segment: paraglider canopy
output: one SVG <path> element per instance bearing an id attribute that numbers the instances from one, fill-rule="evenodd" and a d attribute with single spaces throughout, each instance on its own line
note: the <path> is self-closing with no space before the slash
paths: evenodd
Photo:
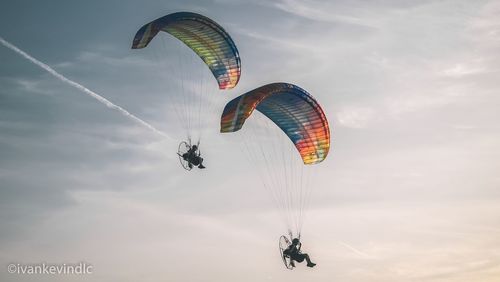
<path id="1" fill-rule="evenodd" d="M 258 88 L 244 94 L 234 99 L 227 104 L 224 109 L 221 120 L 221 132 L 235 132 L 242 128 L 247 118 L 251 116 L 252 112 L 256 109 L 275 123 L 288 137 L 294 144 L 301 156 L 304 164 L 315 164 L 324 160 L 328 154 L 330 146 L 330 134 L 328 122 L 324 113 L 318 102 L 307 92 L 303 89 L 295 85 L 286 83 L 272 83 Z"/>
<path id="2" fill-rule="evenodd" d="M 176 12 L 157 19 L 145 25 L 138 30 L 133 41 L 132 49 L 138 49 L 146 47 L 155 36 L 161 31 L 167 32 L 180 40 L 195 52 L 205 63 L 209 68 L 218 83 L 220 89 L 230 89 L 236 86 L 239 80 L 241 71 L 241 66 L 239 54 L 235 44 L 227 32 L 218 24 L 214 21 L 206 17 L 199 14 L 188 12 Z"/>

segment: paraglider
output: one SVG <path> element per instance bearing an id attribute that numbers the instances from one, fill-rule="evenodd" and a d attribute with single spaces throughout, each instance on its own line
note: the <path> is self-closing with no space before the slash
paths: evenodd
<path id="1" fill-rule="evenodd" d="M 221 90 L 234 88 L 240 79 L 241 69 L 240 57 L 236 46 L 228 33 L 216 22 L 202 15 L 189 12 L 178 12 L 161 17 L 146 24 L 139 29 L 133 39 L 132 49 L 141 49 L 147 47 L 153 39 L 162 31 L 175 37 L 192 50 L 197 57 L 201 58 L 210 71 L 212 76 L 216 79 L 218 86 Z M 179 148 L 184 147 L 189 143 L 189 147 L 180 155 L 181 163 L 185 169 L 191 170 L 192 166 L 203 168 L 202 159 L 196 151 L 199 147 L 202 131 L 205 127 L 201 124 L 207 119 L 203 116 L 208 114 L 205 109 L 210 108 L 211 98 L 210 89 L 204 89 L 205 85 L 203 74 L 200 74 L 199 65 L 191 68 L 186 60 L 187 55 L 180 50 L 178 54 L 174 54 L 179 60 L 179 64 L 170 67 L 165 79 L 174 79 L 169 87 L 169 91 L 171 112 L 176 114 L 187 135 L 187 141 L 183 141 L 179 144 Z M 190 144 L 192 134 L 196 134 L 197 142 L 196 149 L 189 154 L 188 151 L 194 149 Z M 179 84 L 179 91 L 170 89 L 173 84 Z M 186 158 L 181 156 L 186 153 Z M 166 44 L 168 48 L 171 44 Z"/>
<path id="2" fill-rule="evenodd" d="M 270 192 L 272 200 L 282 213 L 289 235 L 281 235 L 279 244 L 281 256 L 286 267 L 291 270 L 295 266 L 294 262 L 301 262 L 306 260 L 309 267 L 316 265 L 310 260 L 309 255 L 301 253 L 300 249 L 301 245 L 299 240 L 311 191 L 309 184 L 311 169 L 327 157 L 330 147 L 330 131 L 327 119 L 319 103 L 305 90 L 295 85 L 287 83 L 273 83 L 259 87 L 240 96 L 226 104 L 221 119 L 221 133 L 239 132 L 245 124 L 246 130 L 241 130 L 244 136 L 241 141 L 245 145 L 244 149 L 248 154 L 249 160 L 255 162 L 254 167 L 262 167 L 260 175 L 265 188 Z M 246 123 L 251 116 L 253 120 Z"/>
<path id="3" fill-rule="evenodd" d="M 190 145 L 192 144 L 185 142 L 187 141 L 182 141 L 179 146 L 179 148 L 177 153 L 179 157 L 179 159 L 183 168 L 187 170 L 191 170 L 196 165 L 199 169 L 203 169 L 207 168 L 203 165 L 203 158 L 201 157 L 201 153 L 198 148 L 198 145 Z"/>

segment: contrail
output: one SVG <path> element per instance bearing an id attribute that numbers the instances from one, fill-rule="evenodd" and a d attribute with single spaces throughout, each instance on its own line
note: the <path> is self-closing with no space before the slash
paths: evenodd
<path id="1" fill-rule="evenodd" d="M 344 242 L 340 241 L 338 241 L 338 243 L 344 246 L 355 253 L 365 258 L 372 259 L 373 257 L 368 254 L 361 251 Z"/>
<path id="2" fill-rule="evenodd" d="M 12 50 L 31 62 L 45 70 L 61 81 L 66 83 L 89 95 L 105 105 L 109 108 L 119 111 L 120 113 L 144 126 L 158 134 L 169 139 L 171 138 L 165 133 L 157 129 L 148 123 L 137 117 L 126 110 L 94 92 L 80 84 L 67 78 L 61 74 L 56 71 L 46 64 L 36 59 L 9 42 L 0 37 L 0 43 L 6 47 Z"/>

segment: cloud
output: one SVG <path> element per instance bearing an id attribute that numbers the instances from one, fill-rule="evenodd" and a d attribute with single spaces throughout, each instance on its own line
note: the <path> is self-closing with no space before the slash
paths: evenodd
<path id="1" fill-rule="evenodd" d="M 483 73 L 485 70 L 482 68 L 473 68 L 468 66 L 464 64 L 456 64 L 452 67 L 444 70 L 441 73 L 446 76 L 458 78 L 465 76 Z"/>
<path id="2" fill-rule="evenodd" d="M 76 58 L 79 63 L 95 63 L 104 64 L 113 67 L 117 69 L 128 68 L 152 68 L 158 66 L 158 62 L 143 57 L 138 54 L 131 56 L 131 54 L 127 54 L 127 56 L 118 57 L 109 55 L 101 52 L 89 51 L 83 51 Z M 73 65 L 76 63 L 68 63 Z M 138 53 L 137 51 L 133 53 Z"/>
<path id="3" fill-rule="evenodd" d="M 336 5 L 331 2 L 325 1 L 315 1 L 279 0 L 281 1 L 267 2 L 268 5 L 291 14 L 297 16 L 310 20 L 328 23 L 339 23 L 373 28 L 377 26 L 373 21 L 367 21 L 366 18 L 358 17 L 353 15 L 353 7 L 342 7 L 342 5 Z"/>
<path id="4" fill-rule="evenodd" d="M 366 127 L 369 123 L 373 122 L 376 117 L 375 110 L 370 108 L 364 107 L 359 107 L 355 108 L 351 108 L 341 109 L 336 114 L 336 119 L 339 125 L 341 126 L 353 128 L 362 128 Z"/>
<path id="5" fill-rule="evenodd" d="M 54 92 L 49 90 L 42 86 L 45 82 L 45 80 L 36 79 L 17 78 L 16 80 L 15 78 L 15 83 L 19 85 L 24 90 L 28 92 L 52 96 L 54 95 Z"/>

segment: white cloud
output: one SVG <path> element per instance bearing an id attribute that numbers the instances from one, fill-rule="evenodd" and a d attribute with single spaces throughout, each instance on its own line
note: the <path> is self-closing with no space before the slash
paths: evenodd
<path id="1" fill-rule="evenodd" d="M 373 122 L 377 117 L 374 109 L 365 107 L 359 107 L 357 108 L 352 108 L 342 109 L 336 113 L 336 119 L 339 125 L 341 126 L 355 128 L 362 128 L 366 127 L 369 123 Z"/>
<path id="2" fill-rule="evenodd" d="M 30 92 L 31 93 L 41 94 L 49 96 L 53 96 L 54 92 L 49 89 L 46 85 L 47 81 L 43 79 L 34 79 L 18 78 L 14 81 L 19 85 L 26 91 Z"/>
<path id="3" fill-rule="evenodd" d="M 459 78 L 464 76 L 476 74 L 479 74 L 485 71 L 481 68 L 473 68 L 465 64 L 462 64 L 458 63 L 460 64 L 456 64 L 452 67 L 444 70 L 441 73 L 446 76 Z"/>
<path id="4" fill-rule="evenodd" d="M 352 6 L 346 8 L 341 5 L 332 5 L 332 2 L 324 1 L 313 1 L 309 0 L 305 1 L 289 0 L 279 0 L 281 1 L 269 2 L 266 4 L 291 14 L 308 19 L 308 20 L 319 21 L 329 23 L 340 23 L 363 26 L 366 27 L 375 27 L 378 25 L 372 20 L 368 20 L 365 18 L 351 15 L 361 11 Z"/>

